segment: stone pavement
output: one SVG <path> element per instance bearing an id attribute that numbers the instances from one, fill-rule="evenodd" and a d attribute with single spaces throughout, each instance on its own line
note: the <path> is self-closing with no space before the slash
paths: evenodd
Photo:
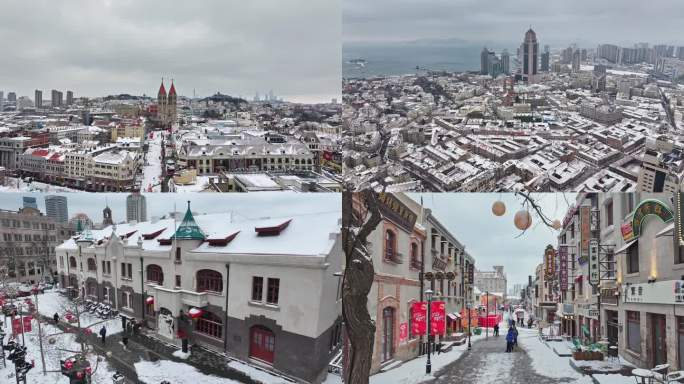
<path id="1" fill-rule="evenodd" d="M 462 383 L 482 384 L 489 383 L 522 384 L 545 384 L 568 383 L 575 381 L 574 379 L 560 379 L 547 377 L 537 374 L 532 366 L 532 359 L 520 346 L 516 346 L 514 352 L 506 353 L 506 343 L 504 334 L 496 337 L 490 335 L 488 339 L 482 339 L 472 344 L 472 350 L 465 352 L 461 358 L 440 370 L 434 373 L 435 379 L 428 382 L 433 384 Z M 525 342 L 519 338 L 519 343 Z"/>

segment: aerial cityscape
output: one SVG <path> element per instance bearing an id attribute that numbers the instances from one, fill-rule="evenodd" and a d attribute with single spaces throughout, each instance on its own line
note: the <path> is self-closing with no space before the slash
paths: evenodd
<path id="1" fill-rule="evenodd" d="M 452 72 L 417 67 L 412 74 L 345 78 L 343 82 L 344 181 L 358 190 L 369 188 L 399 191 L 558 191 L 673 192 L 683 176 L 680 130 L 684 124 L 684 46 L 642 43 L 629 46 L 606 44 L 590 47 L 574 45 L 555 47 L 543 43 L 543 38 L 531 28 L 520 34 L 520 45 L 517 51 L 481 49 L 479 70 Z M 356 65 L 372 65 L 360 59 Z"/>

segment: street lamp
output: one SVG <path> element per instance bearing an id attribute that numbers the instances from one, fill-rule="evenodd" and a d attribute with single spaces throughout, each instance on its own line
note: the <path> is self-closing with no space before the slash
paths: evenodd
<path id="1" fill-rule="evenodd" d="M 426 367 L 426 374 L 431 374 L 431 359 L 430 361 L 431 353 L 431 306 L 433 292 L 430 288 L 424 291 L 428 302 L 427 309 L 427 331 L 428 351 Z"/>
<path id="2" fill-rule="evenodd" d="M 468 314 L 468 350 L 471 350 L 471 336 L 472 332 L 471 327 L 471 308 L 472 306 L 470 302 L 467 304 Z"/>

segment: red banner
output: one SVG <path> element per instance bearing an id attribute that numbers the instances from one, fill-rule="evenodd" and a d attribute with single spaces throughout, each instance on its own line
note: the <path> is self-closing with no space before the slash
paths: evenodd
<path id="1" fill-rule="evenodd" d="M 399 335 L 400 343 L 405 343 L 408 338 L 408 324 L 405 322 L 401 322 L 399 328 Z"/>
<path id="2" fill-rule="evenodd" d="M 560 289 L 565 292 L 568 288 L 568 253 L 567 246 L 563 245 L 558 247 L 559 263 L 559 277 Z"/>
<path id="3" fill-rule="evenodd" d="M 24 332 L 31 332 L 32 330 L 31 324 L 32 318 L 31 316 L 26 316 L 24 317 L 23 318 L 24 328 Z"/>
<path id="4" fill-rule="evenodd" d="M 431 331 L 433 335 L 444 335 L 446 331 L 446 320 L 445 303 L 442 301 L 436 301 L 431 303 Z"/>
<path id="5" fill-rule="evenodd" d="M 411 322 L 411 333 L 414 335 L 422 335 L 426 334 L 426 322 L 427 314 L 426 316 L 427 308 L 427 304 L 424 302 L 415 302 L 412 304 L 412 308 L 411 315 L 412 315 Z"/>
<path id="6" fill-rule="evenodd" d="M 22 330 L 21 319 L 18 317 L 12 319 L 12 331 L 14 335 L 17 335 L 22 333 Z"/>

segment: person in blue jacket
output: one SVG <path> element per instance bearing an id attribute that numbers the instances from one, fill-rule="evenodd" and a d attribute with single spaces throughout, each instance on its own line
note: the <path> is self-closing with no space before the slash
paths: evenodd
<path id="1" fill-rule="evenodd" d="M 512 327 L 509 327 L 506 338 L 507 345 L 506 352 L 512 352 L 512 349 L 515 336 L 514 335 L 514 331 Z"/>

